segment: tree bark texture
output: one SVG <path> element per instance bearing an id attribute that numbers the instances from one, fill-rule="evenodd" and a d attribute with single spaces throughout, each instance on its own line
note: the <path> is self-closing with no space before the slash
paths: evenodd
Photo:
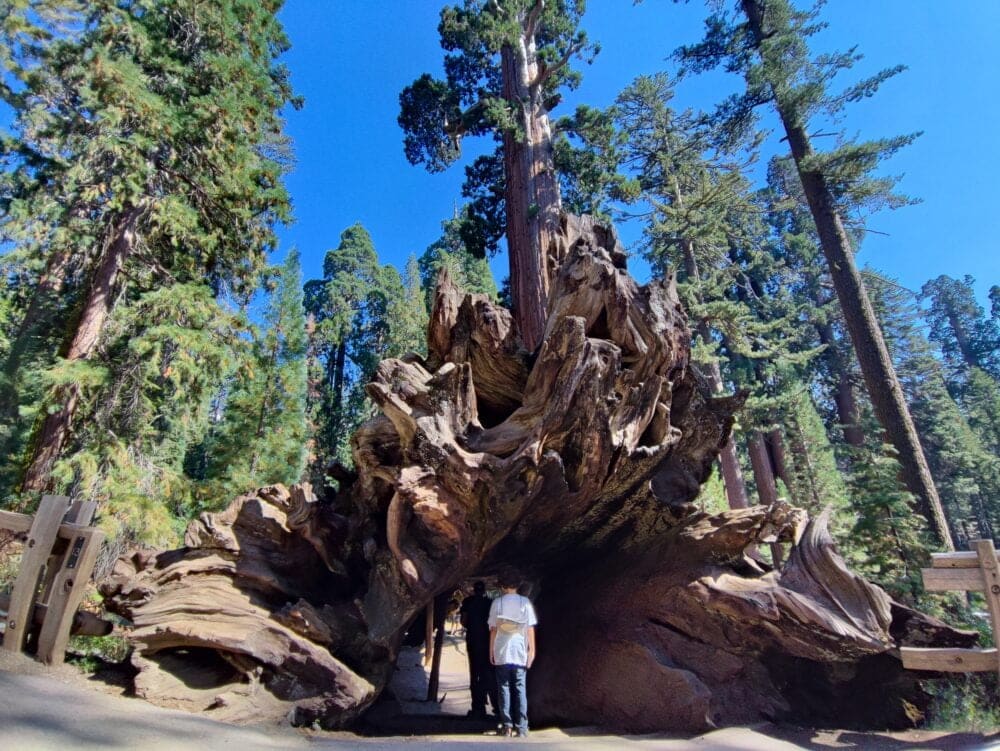
<path id="1" fill-rule="evenodd" d="M 525 17 L 522 21 L 522 34 L 517 44 L 504 46 L 501 52 L 502 96 L 508 102 L 517 122 L 517 130 L 504 130 L 503 137 L 506 218 L 511 287 L 515 315 L 525 348 L 533 353 L 540 344 L 546 318 L 547 297 L 559 260 L 550 258 L 560 227 L 560 190 L 554 164 L 552 131 L 545 102 L 535 39 Z"/>
<path id="2" fill-rule="evenodd" d="M 564 217 L 558 239 L 565 262 L 554 282 L 541 349 L 534 355 L 523 351 L 512 315 L 482 295 L 462 295 L 444 273 L 437 289 L 428 333 L 429 355 L 383 361 L 367 389 L 382 413 L 357 430 L 351 442 L 357 475 L 317 499 L 308 485 L 262 488 L 191 524 L 182 550 L 132 553 L 101 586 L 108 607 L 132 621 L 137 694 L 157 703 L 207 710 L 220 719 L 345 725 L 357 720 L 387 684 L 406 629 L 434 598 L 470 578 L 513 568 L 534 585 L 539 613 L 539 658 L 531 674 L 532 721 L 595 724 L 632 731 L 699 728 L 763 717 L 828 717 L 832 711 L 851 712 L 882 727 L 901 723 L 903 699 L 921 707 L 925 699 L 891 652 L 897 643 L 969 643 L 973 638 L 894 605 L 884 592 L 848 572 L 832 547 L 823 522 L 782 504 L 705 515 L 692 503 L 726 440 L 739 399 L 714 398 L 688 366 L 690 333 L 672 281 L 639 286 L 628 276 L 615 234 L 585 218 Z M 745 554 L 748 548 L 778 540 L 792 544 L 790 560 L 781 571 L 769 571 Z"/>
<path id="3" fill-rule="evenodd" d="M 748 443 L 749 452 L 760 505 L 769 506 L 777 503 L 778 499 L 775 475 L 770 456 L 764 436 L 759 431 L 754 431 L 750 436 Z"/>
<path id="4" fill-rule="evenodd" d="M 775 104 L 783 125 L 847 326 L 876 415 L 889 441 L 896 449 L 906 485 L 916 497 L 919 509 L 945 550 L 955 550 L 937 490 L 874 311 L 855 263 L 851 246 L 832 192 L 822 172 L 809 166 L 809 159 L 814 153 L 808 133 L 794 103 L 776 94 Z M 766 0 L 741 0 L 754 39 L 767 64 L 765 46 L 768 32 L 764 28 Z M 781 91 L 780 82 L 771 82 L 773 91 Z"/>
<path id="5" fill-rule="evenodd" d="M 64 356 L 67 361 L 86 360 L 94 353 L 112 307 L 114 291 L 120 270 L 133 251 L 136 243 L 136 223 L 141 213 L 140 208 L 132 208 L 124 214 L 116 225 L 99 259 L 80 313 Z M 49 485 L 49 475 L 71 431 L 72 423 L 81 395 L 80 385 L 74 382 L 59 388 L 54 399 L 60 405 L 57 410 L 46 415 L 36 433 L 31 461 L 22 482 L 22 492 L 43 492 Z"/>

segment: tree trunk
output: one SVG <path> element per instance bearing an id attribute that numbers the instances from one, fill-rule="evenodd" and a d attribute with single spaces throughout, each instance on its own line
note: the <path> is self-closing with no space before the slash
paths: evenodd
<path id="1" fill-rule="evenodd" d="M 786 455 L 784 434 L 780 428 L 774 428 L 767 434 L 767 446 L 776 477 L 782 480 L 786 488 L 790 489 L 793 485 L 787 464 Z"/>
<path id="2" fill-rule="evenodd" d="M 760 503 L 766 506 L 770 506 L 776 503 L 778 499 L 774 473 L 764 436 L 759 431 L 754 431 L 750 437 L 748 445 L 752 468 Z"/>
<path id="3" fill-rule="evenodd" d="M 502 95 L 515 115 L 519 131 L 505 130 L 503 136 L 507 237 L 513 310 L 524 346 L 529 351 L 535 351 L 541 342 L 546 318 L 547 297 L 557 261 L 550 260 L 554 241 L 560 230 L 560 192 L 554 161 L 551 125 L 543 98 L 534 36 L 529 36 L 522 19 L 522 35 L 517 46 L 506 45 L 501 52 Z"/>
<path id="4" fill-rule="evenodd" d="M 845 443 L 858 449 L 864 446 L 865 436 L 860 424 L 860 412 L 850 374 L 850 370 L 833 331 L 832 325 L 825 323 L 817 326 L 820 342 L 827 347 L 823 355 L 835 380 L 834 389 L 834 400 Z"/>
<path id="5" fill-rule="evenodd" d="M 559 638 L 543 638 L 532 674 L 532 717 L 538 722 L 582 723 L 641 732 L 786 718 L 888 726 L 905 725 L 904 700 L 920 708 L 927 700 L 891 651 L 901 642 L 964 646 L 974 639 L 893 603 L 883 591 L 848 572 L 833 548 L 822 517 L 807 523 L 804 512 L 780 504 L 706 515 L 693 503 L 731 426 L 735 399 L 712 399 L 703 394 L 688 367 L 690 333 L 671 282 L 638 287 L 617 265 L 613 235 L 568 217 L 562 243 L 570 256 L 555 282 L 544 341 L 535 358 L 518 347 L 511 315 L 482 295 L 463 295 L 445 279 L 435 294 L 427 357 L 381 362 L 367 390 L 383 414 L 366 423 L 351 440 L 358 475 L 318 502 L 308 486 L 262 488 L 189 525 L 182 550 L 158 554 L 143 550 L 121 560 L 102 590 L 108 607 L 132 620 L 137 694 L 152 701 L 208 711 L 217 719 L 345 725 L 356 720 L 388 682 L 406 629 L 428 604 L 463 581 L 515 568 L 536 587 L 540 623 Z M 780 572 L 763 572 L 745 551 L 770 542 L 790 542 L 791 555 Z M 481 423 L 479 408 L 490 394 L 491 424 Z"/>
<path id="6" fill-rule="evenodd" d="M 134 249 L 136 240 L 136 223 L 141 213 L 140 208 L 132 208 L 121 217 L 98 262 L 81 313 L 65 355 L 67 361 L 86 360 L 93 354 L 112 308 L 114 291 L 120 270 Z M 80 384 L 74 382 L 61 387 L 54 398 L 62 405 L 55 411 L 46 415 L 36 435 L 32 457 L 22 483 L 22 490 L 26 492 L 42 492 L 48 487 L 51 469 L 58 458 L 69 434 L 81 394 Z"/>
<path id="7" fill-rule="evenodd" d="M 906 485 L 917 498 L 919 509 L 944 548 L 952 551 L 954 547 L 940 500 L 879 325 L 862 280 L 854 261 L 852 250 L 833 195 L 822 172 L 809 166 L 809 159 L 814 153 L 804 124 L 794 104 L 776 92 L 775 104 L 783 125 L 833 282 L 876 415 L 890 442 L 896 449 Z M 740 0 L 758 49 L 765 56 L 767 33 L 763 28 L 765 0 Z M 781 92 L 781 82 L 771 82 L 773 91 Z"/>

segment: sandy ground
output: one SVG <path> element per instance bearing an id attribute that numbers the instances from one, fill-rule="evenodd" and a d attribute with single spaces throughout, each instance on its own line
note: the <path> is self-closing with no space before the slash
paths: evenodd
<path id="1" fill-rule="evenodd" d="M 242 751 L 310 750 L 428 751 L 446 746 L 448 751 L 527 745 L 534 749 L 576 749 L 580 751 L 735 751 L 772 751 L 849 749 L 880 751 L 1000 749 L 1000 736 L 919 732 L 884 734 L 820 731 L 770 725 L 724 729 L 693 738 L 670 736 L 614 736 L 590 729 L 538 729 L 527 739 L 507 740 L 482 734 L 485 728 L 464 717 L 469 705 L 467 670 L 460 640 L 450 638 L 444 653 L 438 702 L 425 702 L 427 677 L 417 650 L 402 654 L 391 688 L 397 702 L 387 702 L 378 709 L 384 731 L 396 734 L 383 737 L 365 737 L 345 732 L 331 733 L 306 731 L 283 727 L 238 727 L 214 721 L 207 716 L 157 708 L 142 701 L 121 695 L 121 690 L 86 678 L 71 666 L 49 669 L 25 657 L 0 651 L 0 749 L 7 751 L 123 750 L 164 751 L 231 749 Z"/>

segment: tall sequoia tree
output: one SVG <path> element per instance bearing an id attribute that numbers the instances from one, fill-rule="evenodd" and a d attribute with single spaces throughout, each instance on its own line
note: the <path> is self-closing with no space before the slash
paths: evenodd
<path id="1" fill-rule="evenodd" d="M 498 0 L 465 0 L 463 5 L 444 8 L 438 30 L 445 50 L 444 81 L 425 73 L 401 93 L 399 123 L 405 132 L 404 147 L 408 160 L 434 171 L 444 170 L 459 157 L 462 137 L 492 133 L 501 140 L 504 212 L 514 314 L 524 346 L 532 352 L 540 344 L 546 315 L 547 298 L 555 266 L 547 259 L 559 230 L 561 205 L 559 183 L 554 161 L 553 128 L 548 114 L 558 102 L 561 87 L 573 88 L 580 79 L 569 63 L 594 50 L 577 26 L 584 11 L 584 0 Z M 488 179 L 495 179 L 497 159 L 476 162 Z"/>
<path id="2" fill-rule="evenodd" d="M 225 0 L 193 8 L 180 0 L 159 3 L 154 13 L 140 0 L 18 4 L 4 20 L 8 37 L 12 28 L 22 41 L 4 61 L 11 85 L 4 85 L 2 95 L 15 112 L 14 136 L 5 146 L 8 170 L 4 182 L 4 230 L 15 239 L 17 255 L 31 279 L 31 300 L 25 310 L 6 363 L 10 383 L 31 338 L 50 326 L 65 331 L 59 355 L 67 363 L 85 363 L 94 358 L 115 303 L 127 293 L 155 288 L 159 283 L 208 280 L 214 291 L 246 295 L 253 291 L 267 252 L 274 245 L 273 225 L 288 217 L 289 203 L 281 179 L 287 155 L 278 112 L 293 99 L 285 69 L 274 61 L 288 46 L 275 15 L 282 3 Z M 52 390 L 35 430 L 22 488 L 37 492 L 49 486 L 51 468 L 66 446 L 81 399 L 81 384 L 72 378 Z M 51 307 L 61 296 L 75 304 L 73 309 Z"/>
<path id="3" fill-rule="evenodd" d="M 837 95 L 829 94 L 826 83 L 838 72 L 859 60 L 855 52 L 811 58 L 806 40 L 823 26 L 816 22 L 816 11 L 799 12 L 786 0 L 738 0 L 740 21 L 730 15 L 714 14 L 707 23 L 707 36 L 703 42 L 677 50 L 679 58 L 693 71 L 709 70 L 721 64 L 744 75 L 747 90 L 728 99 L 720 108 L 717 119 L 726 132 L 741 133 L 754 124 L 756 107 L 771 102 L 780 117 L 844 316 L 876 414 L 890 442 L 896 447 L 906 483 L 917 498 L 918 507 L 945 549 L 953 548 L 940 499 L 871 303 L 853 258 L 853 251 L 843 217 L 856 193 L 869 194 L 885 185 L 866 178 L 879 161 L 912 140 L 912 136 L 865 143 L 850 143 L 829 153 L 817 153 L 810 140 L 809 124 L 818 114 L 873 95 L 881 83 L 902 69 L 885 70 Z"/>
<path id="4" fill-rule="evenodd" d="M 408 262 L 405 280 L 392 265 L 381 265 L 370 235 L 362 224 L 354 224 L 342 233 L 338 247 L 325 253 L 322 278 L 308 281 L 304 289 L 304 305 L 311 319 L 310 345 L 312 366 L 309 408 L 314 427 L 314 446 L 311 468 L 312 477 L 319 482 L 332 463 L 351 464 L 349 439 L 360 424 L 371 416 L 371 404 L 364 389 L 382 359 L 411 352 L 424 353 L 427 313 L 415 257 Z"/>
<path id="5" fill-rule="evenodd" d="M 1000 327 L 995 319 L 988 317 L 985 311 L 975 298 L 973 288 L 974 278 L 967 274 L 961 281 L 943 274 L 923 285 L 921 295 L 929 301 L 929 309 L 926 314 L 930 327 L 929 335 L 941 348 L 947 362 L 952 371 L 968 378 L 970 370 L 977 367 L 1000 382 Z"/>
<path id="6" fill-rule="evenodd" d="M 453 281 L 464 291 L 477 294 L 484 294 L 493 299 L 497 297 L 498 291 L 486 258 L 476 256 L 471 252 L 462 232 L 466 221 L 470 220 L 472 214 L 469 207 L 464 207 L 456 216 L 442 223 L 442 236 L 428 247 L 418 259 L 419 279 L 425 294 L 428 313 L 432 305 L 435 283 L 442 268 L 446 268 Z"/>

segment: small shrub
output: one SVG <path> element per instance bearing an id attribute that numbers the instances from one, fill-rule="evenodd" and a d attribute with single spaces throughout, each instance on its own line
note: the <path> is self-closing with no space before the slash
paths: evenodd
<path id="1" fill-rule="evenodd" d="M 938 681 L 928 682 L 926 687 L 933 697 L 927 716 L 927 728 L 939 730 L 973 732 L 987 734 L 1000 729 L 1000 708 L 997 701 L 997 675 L 992 673 L 962 675 Z"/>
<path id="2" fill-rule="evenodd" d="M 68 651 L 71 655 L 71 661 L 82 671 L 89 674 L 95 672 L 105 663 L 120 663 L 126 660 L 130 653 L 130 647 L 124 635 L 113 633 L 106 636 L 71 636 Z"/>

